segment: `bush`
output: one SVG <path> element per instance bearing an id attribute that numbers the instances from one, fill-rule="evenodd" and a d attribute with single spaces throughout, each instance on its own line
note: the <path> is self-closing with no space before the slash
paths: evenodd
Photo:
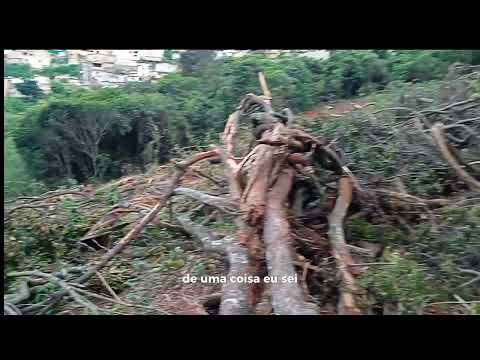
<path id="1" fill-rule="evenodd" d="M 39 87 L 36 81 L 32 80 L 26 80 L 22 83 L 20 83 L 16 85 L 17 90 L 24 95 L 32 98 L 33 99 L 38 99 L 43 97 L 44 95 L 42 91 Z"/>
<path id="2" fill-rule="evenodd" d="M 4 100 L 4 109 L 6 113 L 16 114 L 25 112 L 32 104 L 32 102 L 19 98 L 10 97 Z"/>
<path id="3" fill-rule="evenodd" d="M 13 77 L 25 79 L 31 79 L 33 76 L 33 72 L 31 67 L 27 64 L 11 64 L 7 63 L 4 65 L 5 73 L 5 77 Z"/>
<path id="4" fill-rule="evenodd" d="M 80 76 L 80 66 L 76 64 L 65 64 L 61 65 L 58 65 L 50 67 L 49 67 L 36 71 L 37 74 L 41 75 L 46 76 L 52 79 L 56 76 L 61 75 L 68 75 L 77 78 Z"/>
<path id="5" fill-rule="evenodd" d="M 423 267 L 413 260 L 400 256 L 398 253 L 392 252 L 384 256 L 384 260 L 392 264 L 376 268 L 371 269 L 360 278 L 360 285 L 374 294 L 376 300 L 383 303 L 387 302 L 396 304 L 400 304 L 400 308 L 403 309 L 403 313 L 409 314 L 421 312 L 424 306 L 437 296 L 435 292 L 430 285 L 431 278 Z"/>

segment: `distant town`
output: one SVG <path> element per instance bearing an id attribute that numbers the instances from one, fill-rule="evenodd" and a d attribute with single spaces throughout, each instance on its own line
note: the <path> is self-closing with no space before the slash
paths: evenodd
<path id="1" fill-rule="evenodd" d="M 180 70 L 178 61 L 185 50 L 4 50 L 4 67 L 8 64 L 23 64 L 38 72 L 43 69 L 51 68 L 55 69 L 61 66 L 70 65 L 79 66 L 78 76 L 65 74 L 49 76 L 36 74 L 31 77 L 45 95 L 51 92 L 51 81 L 57 81 L 83 87 L 116 87 L 129 82 L 148 81 L 155 81 L 168 74 L 174 73 Z M 216 52 L 217 58 L 229 56 L 234 57 L 240 57 L 254 53 L 261 53 L 270 58 L 276 58 L 286 53 L 318 59 L 328 58 L 329 52 L 325 50 L 220 50 Z M 6 74 L 4 80 L 4 97 L 25 97 L 17 88 L 18 84 L 24 83 L 25 79 Z"/>

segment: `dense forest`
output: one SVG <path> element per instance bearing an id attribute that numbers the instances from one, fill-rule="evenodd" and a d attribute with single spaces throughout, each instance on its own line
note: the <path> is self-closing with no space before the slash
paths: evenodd
<path id="1" fill-rule="evenodd" d="M 35 73 L 26 66 L 6 66 L 6 74 L 26 79 L 20 91 L 28 97 L 5 99 L 4 137 L 5 253 L 4 268 L 5 290 L 13 294 L 20 285 L 21 271 L 33 278 L 28 297 L 47 307 L 20 307 L 10 294 L 10 313 L 59 313 L 62 309 L 49 293 L 68 288 L 69 272 L 58 276 L 64 269 L 81 267 L 127 245 L 146 210 L 157 211 L 147 221 L 158 221 L 144 230 L 133 249 L 142 255 L 117 259 L 90 288 L 68 296 L 88 312 L 124 313 L 141 308 L 148 313 L 178 313 L 160 300 L 172 291 L 166 284 L 181 273 L 220 274 L 242 269 L 194 251 L 209 236 L 192 221 L 195 217 L 225 240 L 234 232 L 249 238 L 247 256 L 258 274 L 267 271 L 289 274 L 285 263 L 276 264 L 270 250 L 276 240 L 269 237 L 269 210 L 278 218 L 275 192 L 288 194 L 288 227 L 296 242 L 297 260 L 292 260 L 302 278 L 302 290 L 321 313 L 405 314 L 442 313 L 478 314 L 480 294 L 480 176 L 480 50 L 333 50 L 326 61 L 286 54 L 274 59 L 258 54 L 237 58 L 216 58 L 213 50 L 183 52 L 180 73 L 165 76 L 155 82 L 138 82 L 115 88 L 86 89 L 54 81 L 51 94 L 45 96 L 31 79 Z M 234 199 L 235 182 L 220 168 L 221 162 L 228 170 L 229 158 L 247 162 L 250 152 L 257 161 L 247 171 L 239 209 L 224 198 Z M 272 292 L 273 313 L 310 313 L 294 286 Z M 261 181 L 252 175 L 271 162 L 271 196 L 259 216 L 264 225 L 237 214 L 259 211 L 253 198 Z M 110 227 L 106 244 L 96 226 L 120 209 L 134 218 Z M 219 313 L 250 313 L 227 307 L 225 300 L 234 293 L 241 300 L 243 289 L 224 287 Z M 136 282 L 164 283 L 157 294 L 138 294 Z M 56 72 L 42 72 L 47 77 L 61 73 L 76 76 L 80 69 L 63 64 Z M 114 308 L 84 299 L 114 295 L 117 302 Z M 218 311 L 198 299 L 213 291 L 206 285 L 193 297 L 209 311 Z M 286 153 L 283 163 L 264 149 L 278 147 Z M 231 243 L 225 251 L 230 258 L 244 254 Z M 210 161 L 197 166 L 195 154 L 206 154 Z M 134 214 L 125 203 L 141 204 L 145 209 Z M 338 220 L 344 234 L 337 238 L 331 227 Z M 93 239 L 96 244 L 87 252 L 78 244 Z M 349 198 L 344 216 L 338 207 L 344 197 Z M 253 119 L 250 127 L 246 120 L 232 126 L 233 117 Z M 153 301 L 134 307 L 135 296 Z M 285 304 L 278 300 L 282 296 L 298 300 Z M 107 282 L 107 294 L 94 296 Z M 182 175 L 189 178 L 188 185 L 177 183 Z M 192 198 L 208 204 L 199 210 Z M 224 150 L 210 153 L 221 140 Z M 121 292 L 134 297 L 128 300 L 117 298 Z M 338 104 L 354 104 L 345 112 Z M 49 203 L 58 194 L 63 200 Z M 266 83 L 259 82 L 259 73 L 263 74 Z M 235 141 L 227 134 L 235 129 Z M 159 211 L 168 201 L 169 209 Z"/>

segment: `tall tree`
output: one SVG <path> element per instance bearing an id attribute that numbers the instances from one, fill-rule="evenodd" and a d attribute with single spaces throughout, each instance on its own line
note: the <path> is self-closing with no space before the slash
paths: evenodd
<path id="1" fill-rule="evenodd" d="M 183 74 L 188 75 L 200 75 L 205 68 L 215 59 L 215 51 L 211 50 L 190 50 L 185 52 L 181 54 L 180 62 Z"/>

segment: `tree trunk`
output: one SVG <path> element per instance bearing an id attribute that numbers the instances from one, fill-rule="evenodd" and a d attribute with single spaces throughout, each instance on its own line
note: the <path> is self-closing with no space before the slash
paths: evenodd
<path id="1" fill-rule="evenodd" d="M 266 256 L 269 272 L 269 276 L 278 281 L 271 284 L 272 302 L 273 308 L 275 313 L 281 315 L 313 315 L 317 314 L 314 304 L 310 304 L 305 301 L 303 292 L 296 280 L 297 276 L 293 264 L 291 244 L 291 231 L 289 222 L 287 218 L 287 210 L 285 204 L 288 194 L 292 186 L 295 170 L 288 168 L 281 172 L 275 184 L 268 194 L 268 199 L 266 209 L 263 236 L 266 247 Z"/>

